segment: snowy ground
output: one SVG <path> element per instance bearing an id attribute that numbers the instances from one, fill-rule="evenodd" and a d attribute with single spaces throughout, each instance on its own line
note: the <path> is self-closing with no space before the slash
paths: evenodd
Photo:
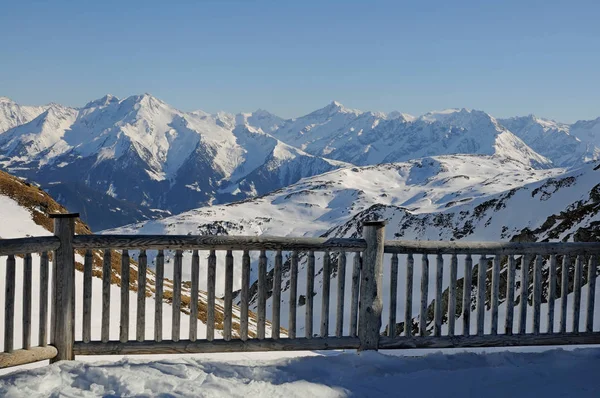
<path id="1" fill-rule="evenodd" d="M 600 348 L 590 348 L 570 350 L 555 349 L 543 352 L 538 348 L 515 351 L 459 352 L 437 352 L 422 356 L 411 356 L 420 353 L 415 351 L 399 351 L 383 353 L 330 352 L 222 354 L 170 357 L 150 360 L 130 357 L 117 360 L 96 362 L 98 358 L 85 358 L 81 361 L 64 362 L 35 369 L 17 371 L 0 378 L 0 395 L 7 397 L 70 396 L 177 396 L 212 397 L 221 396 L 244 397 L 343 397 L 347 396 L 368 397 L 381 397 L 417 394 L 421 397 L 437 396 L 490 397 L 556 397 L 561 396 L 600 397 L 600 383 L 596 377 L 600 371 Z"/>

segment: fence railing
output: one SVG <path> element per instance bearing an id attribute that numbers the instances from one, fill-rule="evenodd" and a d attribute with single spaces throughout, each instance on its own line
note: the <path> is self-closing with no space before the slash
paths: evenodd
<path id="1" fill-rule="evenodd" d="M 54 237 L 0 240 L 0 256 L 7 256 L 5 286 L 4 353 L 0 354 L 0 368 L 46 359 L 53 361 L 74 359 L 75 355 L 185 353 L 280 350 L 429 348 L 531 345 L 600 344 L 600 328 L 594 325 L 596 283 L 600 243 L 537 243 L 385 241 L 385 222 L 367 222 L 362 226 L 363 239 L 218 236 L 74 235 L 74 215 L 56 215 Z M 22 349 L 14 350 L 15 318 L 15 255 L 23 256 L 22 321 Z M 39 296 L 38 347 L 31 347 L 32 253 L 39 256 Z M 76 254 L 83 257 L 82 284 L 76 288 Z M 240 290 L 234 291 L 234 266 L 241 253 Z M 165 253 L 173 252 L 172 279 L 165 278 Z M 184 252 L 191 255 L 189 281 L 184 281 Z M 102 295 L 92 295 L 93 277 L 102 279 Z M 217 297 L 216 274 L 224 275 L 224 295 Z M 75 307 L 81 310 L 81 338 L 76 338 Z M 170 325 L 164 325 L 163 301 L 171 303 Z M 120 284 L 118 306 L 111 302 L 111 289 Z M 148 327 L 147 310 L 154 310 L 154 327 Z M 153 256 L 156 272 L 148 274 L 148 257 Z M 198 334 L 198 318 L 207 326 L 203 337 Z M 118 321 L 118 339 L 111 339 L 111 327 Z M 182 314 L 189 315 L 188 330 L 182 330 Z M 50 256 L 52 265 L 52 291 L 48 293 Z M 255 261 L 256 283 L 251 284 L 252 257 Z M 206 277 L 205 292 L 199 284 L 201 270 Z M 155 300 L 154 308 L 147 306 L 147 296 Z M 208 252 L 207 261 L 201 261 L 199 252 Z M 289 283 L 282 285 L 283 274 L 288 276 Z M 316 267 L 317 259 L 322 259 L 322 270 Z M 99 333 L 91 326 L 99 323 Z M 217 258 L 225 260 L 219 268 Z M 436 263 L 430 271 L 430 259 Z M 134 293 L 135 305 L 129 302 Z M 169 339 L 162 334 L 170 330 Z"/>

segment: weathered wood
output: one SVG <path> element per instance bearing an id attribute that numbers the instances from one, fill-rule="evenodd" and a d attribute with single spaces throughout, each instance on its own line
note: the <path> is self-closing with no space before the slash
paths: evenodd
<path id="1" fill-rule="evenodd" d="M 113 341 L 107 344 L 98 342 L 84 343 L 77 342 L 75 348 L 77 355 L 128 355 L 205 353 L 238 352 L 283 351 L 329 350 L 352 349 L 358 348 L 360 343 L 357 337 L 347 337 L 337 338 L 333 337 L 325 338 L 315 337 L 311 339 L 304 338 L 288 339 L 252 339 L 245 341 L 236 339 L 231 341 L 219 340 L 210 341 L 198 339 L 195 343 L 188 340 L 182 340 L 178 342 L 166 341 L 159 343 L 147 341 L 142 343 L 135 341 L 124 343 Z"/>
<path id="2" fill-rule="evenodd" d="M 83 342 L 87 342 L 91 341 L 91 328 L 92 282 L 93 255 L 91 250 L 86 250 L 84 261 L 83 290 L 83 310 L 82 333 Z"/>
<path id="3" fill-rule="evenodd" d="M 211 341 L 214 340 L 215 318 L 215 298 L 216 276 L 216 255 L 215 250 L 210 250 L 209 254 L 207 272 L 207 322 L 206 326 L 207 334 L 207 340 Z"/>
<path id="4" fill-rule="evenodd" d="M 448 336 L 454 336 L 455 332 L 456 311 L 457 293 L 456 286 L 457 288 L 457 274 L 458 262 L 457 255 L 453 254 L 451 258 L 450 271 L 449 291 L 448 298 Z"/>
<path id="5" fill-rule="evenodd" d="M 521 278 L 520 299 L 520 303 L 519 334 L 526 334 L 527 318 L 528 294 L 529 284 L 529 269 L 530 257 L 527 255 L 523 255 L 521 259 Z"/>
<path id="6" fill-rule="evenodd" d="M 583 259 L 581 255 L 578 255 L 576 259 L 575 266 L 575 271 L 573 281 L 574 286 L 573 291 L 573 321 L 572 332 L 579 332 L 580 316 L 581 292 L 582 278 L 583 273 L 582 271 L 583 263 Z"/>
<path id="7" fill-rule="evenodd" d="M 336 337 L 342 337 L 343 335 L 344 314 L 345 294 L 346 265 L 346 254 L 344 251 L 340 251 L 338 257 L 338 273 L 337 278 L 338 282 L 337 287 L 336 331 Z"/>
<path id="8" fill-rule="evenodd" d="M 493 260 L 492 271 L 491 296 L 491 328 L 490 333 L 493 335 L 497 334 L 498 330 L 498 318 L 499 296 L 500 270 L 500 256 L 496 255 Z"/>
<path id="9" fill-rule="evenodd" d="M 43 347 L 47 346 L 47 336 L 48 314 L 49 273 L 48 255 L 47 252 L 42 252 L 40 258 L 40 286 L 39 309 L 39 345 Z"/>
<path id="10" fill-rule="evenodd" d="M 516 267 L 516 263 L 515 259 L 513 255 L 508 255 L 507 276 L 507 283 L 506 306 L 505 331 L 505 335 L 512 335 L 513 331 L 514 315 L 514 308 L 515 306 L 514 301 L 515 287 Z"/>
<path id="11" fill-rule="evenodd" d="M 240 337 L 242 341 L 246 341 L 248 338 L 248 317 L 249 295 L 250 271 L 250 258 L 248 250 L 244 250 L 242 257 L 242 283 L 240 297 L 240 302 L 241 310 L 240 317 Z"/>
<path id="12" fill-rule="evenodd" d="M 275 262 L 273 270 L 273 280 L 272 303 L 272 327 L 271 338 L 276 339 L 280 338 L 280 315 L 281 293 L 282 252 L 278 250 L 275 256 Z"/>
<path id="13" fill-rule="evenodd" d="M 163 317 L 163 298 L 164 276 L 164 254 L 163 250 L 159 250 L 157 254 L 156 260 L 155 279 L 155 313 L 154 336 L 154 340 L 158 342 L 162 341 Z"/>
<path id="14" fill-rule="evenodd" d="M 537 255 L 534 262 L 533 285 L 533 334 L 540 334 L 540 319 L 541 311 L 542 289 L 543 280 L 542 279 L 542 268 L 543 258 L 541 255 Z"/>
<path id="15" fill-rule="evenodd" d="M 4 352 L 9 353 L 13 352 L 14 348 L 14 323 L 15 301 L 15 281 L 16 277 L 15 262 L 15 257 L 12 255 L 8 255 L 6 262 L 5 293 L 4 301 L 5 301 L 4 335 Z"/>
<path id="16" fill-rule="evenodd" d="M 523 335 L 501 335 L 468 336 L 416 337 L 410 338 L 398 337 L 394 339 L 382 337 L 380 341 L 380 349 L 409 349 L 413 348 L 426 349 L 481 347 L 535 346 L 570 345 L 593 344 L 600 344 L 600 333 L 569 333 L 567 334 L 543 334 L 535 335 L 531 334 Z"/>
<path id="17" fill-rule="evenodd" d="M 359 316 L 358 335 L 360 342 L 359 351 L 366 350 L 377 350 L 380 334 L 382 320 L 383 278 L 384 243 L 385 235 L 385 221 L 371 221 L 363 223 L 363 237 L 367 243 L 367 247 L 363 253 L 363 262 L 361 272 Z"/>
<path id="18" fill-rule="evenodd" d="M 138 259 L 138 280 L 137 303 L 136 341 L 145 341 L 145 323 L 146 295 L 146 287 L 147 255 L 145 250 L 141 250 Z"/>
<path id="19" fill-rule="evenodd" d="M 29 349 L 31 346 L 31 323 L 32 301 L 32 258 L 30 252 L 24 255 L 23 276 L 23 296 L 22 319 L 22 343 L 23 349 Z"/>
<path id="20" fill-rule="evenodd" d="M 23 349 L 15 350 L 10 353 L 0 353 L 0 369 L 22 365 L 45 360 L 53 359 L 57 354 L 57 349 L 52 346 L 45 346 L 41 347 L 33 347 L 29 349 Z"/>
<path id="21" fill-rule="evenodd" d="M 567 313 L 568 291 L 568 277 L 571 260 L 569 255 L 564 255 L 563 259 L 561 271 L 561 316 L 559 329 L 560 333 L 566 333 Z"/>
<path id="22" fill-rule="evenodd" d="M 398 256 L 395 252 L 392 256 L 390 267 L 390 288 L 389 311 L 389 315 L 387 332 L 387 336 L 392 337 L 396 337 L 396 322 L 397 300 L 398 271 Z"/>
<path id="23" fill-rule="evenodd" d="M 427 254 L 422 254 L 422 264 L 421 287 L 421 298 L 419 320 L 419 336 L 427 336 L 427 319 L 428 297 L 429 271 L 429 262 Z"/>
<path id="24" fill-rule="evenodd" d="M 554 329 L 554 318 L 556 295 L 556 268 L 557 264 L 555 255 L 551 255 L 549 265 L 549 273 L 548 298 L 548 310 L 547 333 L 553 333 Z"/>
<path id="25" fill-rule="evenodd" d="M 308 254 L 307 265 L 306 299 L 305 318 L 305 337 L 309 339 L 313 337 L 313 308 L 314 288 L 315 266 L 315 259 L 314 252 L 310 251 Z"/>
<path id="26" fill-rule="evenodd" d="M 232 334 L 232 313 L 233 275 L 233 268 L 234 264 L 232 251 L 228 250 L 226 254 L 225 261 L 225 285 L 224 308 L 223 336 L 226 341 L 231 340 Z"/>
<path id="27" fill-rule="evenodd" d="M 258 274 L 258 314 L 257 337 L 259 339 L 265 339 L 266 315 L 267 284 L 267 259 L 265 250 L 261 250 L 259 255 Z"/>
<path id="28" fill-rule="evenodd" d="M 60 240 L 55 236 L 48 236 L 46 237 L 32 237 L 24 238 L 0 239 L 0 256 L 17 255 L 25 253 L 33 253 L 50 251 L 58 249 L 60 245 Z"/>
<path id="29" fill-rule="evenodd" d="M 592 332 L 593 330 L 594 317 L 595 301 L 595 296 L 596 284 L 598 261 L 598 256 L 596 255 L 590 257 L 588 261 L 588 278 L 587 276 L 588 284 L 587 309 L 586 324 L 586 332 Z"/>
<path id="30" fill-rule="evenodd" d="M 484 333 L 485 304 L 486 292 L 486 280 L 487 266 L 488 260 L 483 254 L 479 261 L 478 273 L 477 296 L 477 305 L 476 309 L 477 323 L 477 335 L 481 337 Z"/>
<path id="31" fill-rule="evenodd" d="M 460 254 L 483 255 L 502 255 L 519 254 L 532 255 L 569 254 L 588 255 L 600 253 L 600 244 L 596 243 L 582 242 L 498 242 L 446 241 L 409 241 L 396 240 L 385 242 L 385 253 L 396 253 L 400 254 L 404 253 L 423 254 Z"/>
<path id="32" fill-rule="evenodd" d="M 443 256 L 438 253 L 436 261 L 436 282 L 435 286 L 436 290 L 436 294 L 434 310 L 434 336 L 441 336 L 443 303 L 442 301 L 443 285 Z"/>
<path id="33" fill-rule="evenodd" d="M 336 238 L 273 237 L 261 236 L 186 235 L 77 235 L 74 240 L 74 247 L 80 249 L 102 249 L 111 248 L 116 250 L 123 249 L 138 249 L 187 250 L 191 249 L 210 250 L 259 250 L 274 251 L 279 250 L 286 251 L 318 251 L 343 249 L 347 251 L 363 251 L 367 243 L 362 239 Z M 49 240 L 48 245 L 54 247 L 54 240 Z"/>
<path id="34" fill-rule="evenodd" d="M 407 254 L 406 288 L 405 300 L 404 333 L 405 337 L 410 337 L 412 334 L 412 310 L 413 288 L 414 262 L 414 258 L 412 253 Z"/>
<path id="35" fill-rule="evenodd" d="M 297 300 L 298 268 L 298 253 L 296 251 L 292 252 L 290 267 L 290 287 L 289 310 L 288 333 L 288 337 L 292 339 L 296 337 L 296 332 Z"/>
<path id="36" fill-rule="evenodd" d="M 102 342 L 109 342 L 110 320 L 110 307 L 111 291 L 110 293 L 112 268 L 111 265 L 111 250 L 105 249 L 103 256 L 103 268 L 102 273 L 103 277 L 102 286 L 102 314 L 101 337 Z"/>
<path id="37" fill-rule="evenodd" d="M 199 269 L 199 255 L 198 250 L 194 250 L 192 255 L 191 266 L 191 278 L 190 305 L 190 313 L 189 336 L 190 341 L 194 341 L 197 340 L 198 312 L 199 281 L 200 270 Z"/>
<path id="38" fill-rule="evenodd" d="M 323 253 L 322 292 L 321 320 L 320 337 L 324 338 L 328 336 L 329 324 L 329 314 L 330 292 L 330 275 L 331 271 L 330 266 L 330 255 L 329 251 Z"/>
<path id="39" fill-rule="evenodd" d="M 73 214 L 66 217 L 54 218 L 54 234 L 60 241 L 60 246 L 55 250 L 53 260 L 53 307 L 51 323 L 51 342 L 58 352 L 56 357 L 51 360 L 51 362 L 74 359 L 73 347 L 74 339 L 74 324 L 75 270 L 74 251 L 72 243 L 75 230 L 75 218 L 79 215 Z"/>
<path id="40" fill-rule="evenodd" d="M 351 294 L 350 326 L 350 336 L 357 337 L 358 314 L 359 296 L 360 277 L 361 261 L 361 252 L 356 252 L 358 253 L 354 253 L 352 277 Z"/>
<path id="41" fill-rule="evenodd" d="M 130 274 L 130 259 L 128 250 L 122 250 L 121 261 L 121 267 L 120 306 L 120 325 L 119 334 L 121 342 L 127 342 L 129 339 L 129 296 Z"/>
<path id="42" fill-rule="evenodd" d="M 181 306 L 182 262 L 183 255 L 182 250 L 177 250 L 174 257 L 173 275 L 173 279 L 172 322 L 172 341 L 179 341 L 181 332 L 180 326 L 181 322 Z"/>
<path id="43" fill-rule="evenodd" d="M 467 254 L 464 261 L 463 296 L 462 314 L 463 320 L 463 336 L 470 336 L 470 325 L 471 303 L 472 277 L 472 258 L 470 254 Z"/>

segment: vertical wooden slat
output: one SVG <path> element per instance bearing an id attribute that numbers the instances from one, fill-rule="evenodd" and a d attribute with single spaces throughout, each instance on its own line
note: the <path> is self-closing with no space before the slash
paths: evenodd
<path id="1" fill-rule="evenodd" d="M 23 278 L 23 291 L 22 330 L 22 344 L 24 349 L 29 349 L 31 346 L 31 321 L 32 299 L 32 258 L 30 252 L 24 255 Z"/>
<path id="2" fill-rule="evenodd" d="M 182 272 L 182 258 L 183 254 L 181 250 L 177 250 L 174 257 L 173 280 L 172 320 L 172 340 L 176 342 L 180 340 L 180 330 L 181 308 L 181 294 Z"/>
<path id="3" fill-rule="evenodd" d="M 556 266 L 557 264 L 555 255 L 551 255 L 549 265 L 549 274 L 548 297 L 548 314 L 547 333 L 553 333 L 554 329 L 554 318 L 556 295 Z"/>
<path id="4" fill-rule="evenodd" d="M 91 250 L 87 250 L 84 259 L 83 291 L 83 318 L 82 333 L 83 340 L 86 344 L 91 341 L 91 315 L 92 293 L 92 276 L 93 258 L 93 254 Z"/>
<path id="5" fill-rule="evenodd" d="M 567 313 L 568 286 L 568 277 L 571 260 L 569 255 L 564 255 L 561 270 L 561 311 L 560 328 L 559 326 L 560 333 L 566 333 Z"/>
<path id="6" fill-rule="evenodd" d="M 102 284 L 102 315 L 101 338 L 102 342 L 109 342 L 110 322 L 110 301 L 111 295 L 110 291 L 112 272 L 111 257 L 111 253 L 110 249 L 105 249 L 103 256 L 103 269 L 102 273 L 103 277 Z"/>
<path id="7" fill-rule="evenodd" d="M 155 315 L 154 336 L 154 340 L 158 342 L 162 341 L 162 335 L 163 323 L 162 325 L 163 315 L 162 311 L 163 305 L 163 297 L 164 275 L 164 250 L 159 250 L 157 254 L 156 261 L 155 284 Z"/>
<path id="8" fill-rule="evenodd" d="M 40 309 L 39 314 L 39 345 L 43 347 L 47 346 L 47 336 L 48 314 L 48 298 L 49 276 L 49 271 L 48 256 L 47 252 L 42 252 L 40 259 L 40 290 L 39 305 Z"/>
<path id="9" fill-rule="evenodd" d="M 436 260 L 436 300 L 434 308 L 434 336 L 441 336 L 442 318 L 443 304 L 442 300 L 443 286 L 443 256 L 440 254 L 438 254 Z"/>
<path id="10" fill-rule="evenodd" d="M 248 317 L 249 295 L 250 271 L 250 258 L 248 250 L 244 250 L 242 257 L 242 283 L 240 297 L 241 312 L 240 327 L 240 336 L 241 340 L 246 341 L 248 338 Z"/>
<path id="11" fill-rule="evenodd" d="M 513 255 L 508 255 L 507 282 L 506 307 L 505 330 L 505 335 L 512 335 L 513 331 L 514 315 L 514 301 L 515 287 L 516 265 L 515 259 Z"/>
<path id="12" fill-rule="evenodd" d="M 448 305 L 448 336 L 455 336 L 456 305 L 457 299 L 457 293 L 456 289 L 457 283 L 457 272 L 458 262 L 457 255 L 453 254 L 451 258 L 450 269 L 450 273 Z"/>
<path id="13" fill-rule="evenodd" d="M 141 342 L 145 340 L 145 320 L 146 298 L 146 282 L 147 260 L 147 255 L 145 250 L 141 250 L 138 259 L 138 280 L 137 305 L 136 339 Z"/>
<path id="14" fill-rule="evenodd" d="M 542 268 L 543 258 L 541 255 L 537 255 L 534 262 L 533 285 L 533 334 L 540 334 L 540 323 L 542 292 L 542 287 L 543 283 L 542 276 Z"/>
<path id="15" fill-rule="evenodd" d="M 216 254 L 215 250 L 210 250 L 209 254 L 207 272 L 207 325 L 207 341 L 214 341 L 215 315 L 215 298 L 216 276 Z"/>
<path id="16" fill-rule="evenodd" d="M 305 337 L 309 339 L 312 338 L 313 332 L 313 305 L 314 287 L 315 265 L 315 261 L 314 252 L 310 251 L 308 255 L 307 266 L 306 302 L 305 317 Z"/>
<path id="17" fill-rule="evenodd" d="M 191 280 L 190 303 L 190 313 L 189 336 L 190 341 L 197 341 L 198 311 L 198 306 L 199 284 L 199 255 L 198 250 L 193 250 L 192 258 L 191 263 Z"/>
<path id="18" fill-rule="evenodd" d="M 582 274 L 583 261 L 583 257 L 579 254 L 576 259 L 575 268 L 575 272 L 573 281 L 574 285 L 573 293 L 573 326 L 572 330 L 576 333 L 579 332 L 580 309 L 581 297 Z"/>
<path id="19" fill-rule="evenodd" d="M 523 255 L 521 259 L 521 278 L 520 301 L 520 313 L 519 334 L 526 334 L 527 314 L 528 299 L 529 279 L 529 265 L 530 259 L 528 255 Z"/>
<path id="20" fill-rule="evenodd" d="M 588 278 L 587 276 L 588 284 L 587 308 L 586 325 L 586 332 L 593 332 L 595 301 L 596 280 L 597 276 L 598 256 L 594 255 L 589 258 L 588 263 Z"/>
<path id="21" fill-rule="evenodd" d="M 493 260 L 492 271 L 491 294 L 491 329 L 490 331 L 492 335 L 496 335 L 498 331 L 498 318 L 499 296 L 500 269 L 500 262 L 501 258 L 500 255 L 495 255 Z"/>
<path id="22" fill-rule="evenodd" d="M 323 252 L 323 267 L 322 290 L 321 322 L 320 335 L 322 337 L 328 337 L 329 321 L 329 313 L 330 291 L 330 251 Z"/>
<path id="23" fill-rule="evenodd" d="M 232 334 L 232 305 L 233 283 L 233 256 L 231 250 L 227 250 L 226 254 L 225 263 L 225 285 L 224 308 L 223 338 L 227 341 L 231 340 Z"/>
<path id="24" fill-rule="evenodd" d="M 336 325 L 336 337 L 342 337 L 343 335 L 344 312 L 345 290 L 346 268 L 346 253 L 340 250 L 338 260 L 338 273 L 337 280 L 338 278 L 337 293 L 337 302 Z"/>
<path id="25" fill-rule="evenodd" d="M 477 304 L 476 308 L 477 324 L 477 335 L 481 336 L 484 335 L 485 304 L 486 294 L 486 277 L 488 260 L 485 255 L 481 255 L 479 262 L 478 272 L 477 295 Z"/>
<path id="26" fill-rule="evenodd" d="M 389 316 L 387 334 L 390 337 L 396 337 L 396 322 L 397 300 L 398 271 L 398 255 L 395 253 L 392 255 L 390 269 L 390 291 L 389 312 Z"/>
<path id="27" fill-rule="evenodd" d="M 294 252 L 292 252 L 290 268 L 290 288 L 289 311 L 289 316 L 288 337 L 292 339 L 296 338 L 296 321 L 297 297 L 297 293 L 298 261 L 298 254 L 295 250 Z"/>
<path id="28" fill-rule="evenodd" d="M 274 339 L 279 339 L 280 335 L 280 315 L 281 293 L 281 281 L 282 255 L 281 250 L 277 250 L 275 258 L 275 262 L 273 272 L 273 282 L 272 305 L 272 330 L 271 337 Z"/>
<path id="29" fill-rule="evenodd" d="M 15 300 L 15 281 L 16 277 L 15 262 L 15 257 L 12 255 L 8 255 L 6 262 L 5 293 L 5 309 L 4 332 L 4 352 L 11 353 L 14 349 L 14 322 Z"/>
<path id="30" fill-rule="evenodd" d="M 463 336 L 470 336 L 470 326 L 471 304 L 472 278 L 472 258 L 470 254 L 467 254 L 465 260 L 464 264 L 463 303 L 462 307 L 463 325 Z"/>
<path id="31" fill-rule="evenodd" d="M 358 312 L 359 294 L 360 279 L 361 257 L 361 253 L 359 252 L 354 253 L 353 265 L 351 295 L 350 327 L 350 337 L 357 337 Z"/>
<path id="32" fill-rule="evenodd" d="M 421 288 L 421 304 L 420 308 L 419 329 L 419 336 L 426 336 L 427 334 L 426 327 L 427 329 L 427 318 L 428 296 L 429 274 L 429 262 L 427 254 L 422 254 L 422 265 Z"/>
<path id="33" fill-rule="evenodd" d="M 127 342 L 129 338 L 129 292 L 130 270 L 130 260 L 128 250 L 123 250 L 121 258 L 121 291 L 120 326 L 120 342 Z"/>
<path id="34" fill-rule="evenodd" d="M 258 276 L 258 316 L 257 335 L 258 339 L 265 339 L 266 317 L 266 307 L 267 285 L 266 283 L 267 263 L 266 253 L 265 250 L 261 250 L 259 255 Z"/>
<path id="35" fill-rule="evenodd" d="M 413 288 L 414 261 L 413 253 L 409 253 L 407 256 L 406 287 L 405 300 L 404 329 L 405 337 L 410 337 L 412 334 L 412 310 Z"/>

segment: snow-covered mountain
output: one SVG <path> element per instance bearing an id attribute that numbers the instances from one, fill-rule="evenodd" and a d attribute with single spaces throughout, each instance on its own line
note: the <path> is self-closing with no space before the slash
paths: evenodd
<path id="1" fill-rule="evenodd" d="M 45 110 L 48 106 L 24 106 L 18 104 L 6 97 L 0 97 L 0 133 L 1 133 L 19 125 L 29 122 Z"/>
<path id="2" fill-rule="evenodd" d="M 566 124 L 530 115 L 529 116 L 500 119 L 499 122 L 529 145 L 533 150 L 551 160 L 554 165 L 559 167 L 576 165 L 586 161 L 600 159 L 600 120 L 587 122 L 580 121 L 573 125 Z"/>
<path id="3" fill-rule="evenodd" d="M 140 209 L 140 215 L 130 211 L 130 216 L 145 219 L 155 217 L 154 209 L 177 212 L 207 204 L 234 200 L 262 194 L 295 182 L 304 177 L 322 173 L 345 165 L 339 162 L 313 156 L 286 144 L 250 125 L 241 117 L 225 114 L 210 115 L 182 112 L 147 94 L 120 100 L 112 96 L 93 101 L 78 110 L 53 104 L 31 121 L 8 130 L 0 135 L 0 164 L 6 169 L 21 176 L 34 179 L 47 188 L 60 193 L 64 204 L 74 210 L 80 210 L 81 195 L 88 201 L 102 201 L 107 211 L 96 210 L 87 220 L 95 229 L 124 224 L 124 220 L 113 220 L 113 214 L 133 204 Z M 247 118 L 268 129 L 263 112 Z M 82 184 L 86 187 L 72 196 L 70 188 Z M 116 204 L 110 205 L 110 198 L 124 201 L 123 206 Z"/>
<path id="4" fill-rule="evenodd" d="M 407 161 L 418 158 L 457 154 L 473 154 L 490 156 L 504 163 L 516 162 L 538 169 L 576 166 L 600 157 L 599 120 L 567 125 L 532 117 L 497 120 L 483 111 L 459 109 L 430 112 L 419 117 L 401 113 L 364 112 L 347 108 L 335 101 L 323 108 L 298 118 L 285 120 L 263 110 L 235 115 L 223 112 L 211 114 L 201 111 L 183 112 L 148 94 L 119 99 L 110 95 L 90 102 L 81 108 L 71 108 L 52 103 L 43 107 L 22 107 L 7 99 L 0 100 L 0 126 L 6 126 L 7 131 L 0 130 L 0 167 L 14 174 L 35 180 L 71 210 L 81 212 L 94 229 L 103 229 L 180 212 L 207 205 L 228 203 L 266 194 L 306 178 L 351 165 L 358 166 Z"/>

